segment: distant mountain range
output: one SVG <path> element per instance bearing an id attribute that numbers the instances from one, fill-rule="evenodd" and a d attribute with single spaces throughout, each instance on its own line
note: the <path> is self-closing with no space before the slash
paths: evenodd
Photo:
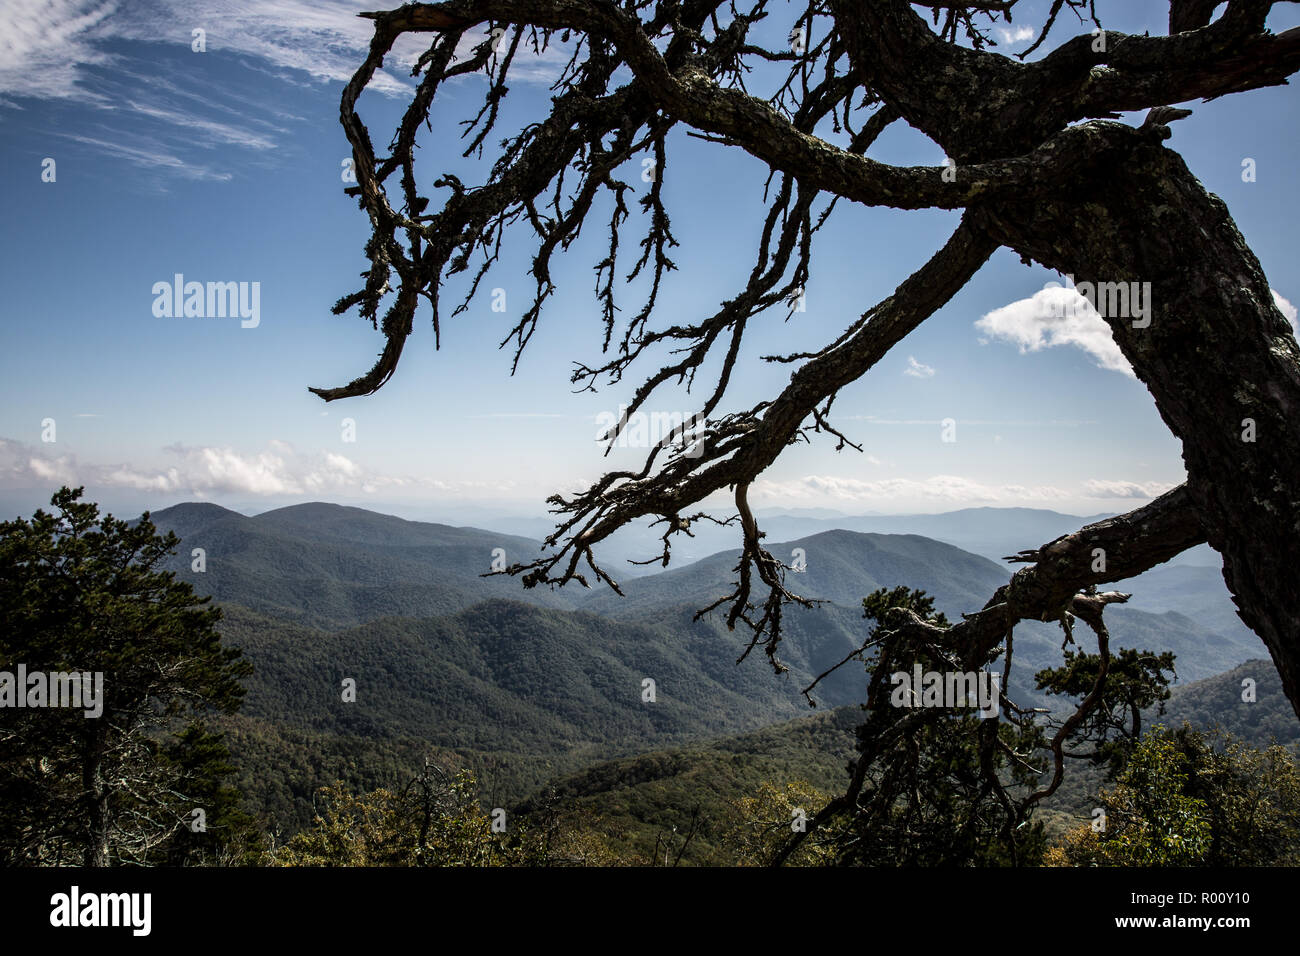
<path id="1" fill-rule="evenodd" d="M 847 530 L 868 533 L 921 535 L 1000 562 L 1003 558 L 1043 544 L 1111 515 L 1074 516 L 1044 509 L 980 507 L 933 514 L 893 515 L 844 515 L 825 509 L 760 509 L 756 514 L 768 541 L 791 541 L 831 530 Z M 622 530 L 599 545 L 595 553 L 619 577 L 653 573 L 663 569 L 658 565 L 641 566 L 626 564 L 630 560 L 644 560 L 660 554 L 662 529 L 654 530 L 645 523 Z M 673 542 L 673 567 L 688 564 L 736 545 L 736 528 L 697 522 L 692 529 L 693 537 L 678 535 Z M 555 529 L 554 521 L 545 517 L 482 517 L 474 523 L 481 527 L 543 540 Z M 1173 558 L 1172 564 L 1221 568 L 1221 558 L 1204 544 Z M 718 513 L 714 516 L 724 520 L 730 513 Z"/>
<path id="2" fill-rule="evenodd" d="M 508 563 L 541 555 L 541 542 L 495 531 L 410 521 L 349 507 L 314 502 L 247 517 L 212 504 L 183 504 L 152 515 L 156 525 L 176 531 L 184 544 L 172 567 L 218 601 L 321 629 L 352 627 L 386 616 L 425 617 L 453 614 L 486 599 L 517 601 L 560 610 L 581 610 L 621 621 L 674 621 L 674 627 L 701 627 L 688 622 L 694 612 L 730 591 L 736 557 L 735 529 L 726 529 L 731 547 L 688 565 L 624 581 L 624 598 L 604 587 L 523 588 L 517 578 L 484 575 L 496 555 Z M 792 626 L 809 633 L 827 654 L 842 653 L 861 640 L 860 599 L 875 588 L 903 584 L 928 591 L 951 618 L 978 609 L 1015 568 L 920 535 L 865 533 L 837 529 L 766 546 L 788 564 L 801 552 L 806 572 L 788 576 L 798 593 L 832 602 L 818 612 L 792 612 Z M 1120 644 L 1176 650 L 1181 675 L 1188 680 L 1216 674 L 1260 652 L 1263 644 L 1240 621 L 1216 568 L 1165 564 L 1123 585 L 1135 595 L 1129 604 L 1109 611 L 1113 636 Z M 1029 666 L 1046 666 L 1059 657 L 1059 628 L 1028 623 L 1017 645 Z M 1006 508 L 1022 520 L 1028 511 L 1045 536 L 1048 523 L 1068 516 Z M 979 526 L 993 508 L 951 513 Z M 822 665 L 821 655 L 798 648 L 792 639 L 787 654 L 812 653 L 808 667 Z M 194 574 L 192 550 L 203 548 L 206 571 Z"/>
<path id="3" fill-rule="evenodd" d="M 539 541 L 495 531 L 409 521 L 356 508 L 317 503 L 287 507 L 250 518 L 212 504 L 182 504 L 151 515 L 155 524 L 183 539 L 172 569 L 226 608 L 225 634 L 255 664 L 243 715 L 231 722 L 232 732 L 257 765 L 243 782 L 246 790 L 288 825 L 307 822 L 312 788 L 340 778 L 376 786 L 393 780 L 429 749 L 490 770 L 503 795 L 517 799 L 546 780 L 605 760 L 762 728 L 809 712 L 799 690 L 867 638 L 860 599 L 879 586 L 924 588 L 951 618 L 980 608 L 1013 568 L 929 537 L 835 529 L 767 546 L 789 564 L 800 555 L 807 570 L 787 577 L 796 592 L 829 602 L 815 610 L 790 609 L 780 654 L 791 672 L 776 676 L 761 652 L 737 667 L 749 633 L 727 631 L 721 611 L 695 622 L 695 612 L 730 591 L 738 550 L 723 550 L 684 567 L 626 580 L 622 598 L 605 588 L 523 589 L 516 577 L 485 577 L 495 554 L 511 562 L 540 554 Z M 1263 644 L 1237 621 L 1216 569 L 1166 566 L 1152 572 L 1151 592 L 1107 612 L 1114 645 L 1176 651 L 1183 680 L 1217 674 L 1259 654 Z M 1035 670 L 1059 663 L 1062 633 L 1053 625 L 1027 623 L 1017 628 L 1014 697 L 1028 705 L 1049 704 L 1031 688 Z M 853 662 L 818 686 L 816 697 L 825 708 L 857 704 L 865 695 L 865 671 Z M 345 677 L 356 680 L 357 702 L 343 703 L 339 690 Z M 642 700 L 646 679 L 654 680 L 655 702 Z M 195 549 L 202 549 L 203 572 L 193 571 Z"/>
<path id="4" fill-rule="evenodd" d="M 174 531 L 183 543 L 172 567 L 220 603 L 232 602 L 255 610 L 319 627 L 347 627 L 388 615 L 420 617 L 452 613 L 494 596 L 552 607 L 573 607 L 570 593 L 545 589 L 525 591 L 514 578 L 480 576 L 490 568 L 494 548 L 503 548 L 511 560 L 538 553 L 538 542 L 503 534 L 405 520 L 360 509 L 320 503 L 290 506 L 250 518 L 212 504 L 182 504 L 151 515 L 156 527 Z M 192 573 L 194 548 L 203 549 L 204 573 Z"/>

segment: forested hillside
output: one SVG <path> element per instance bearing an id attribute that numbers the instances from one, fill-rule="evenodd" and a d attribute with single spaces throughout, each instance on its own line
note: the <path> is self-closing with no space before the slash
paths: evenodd
<path id="1" fill-rule="evenodd" d="M 254 664 L 242 713 L 227 720 L 249 806 L 265 813 L 283 833 L 309 823 L 315 790 L 340 779 L 356 790 L 398 784 L 429 754 L 473 770 L 496 801 L 510 803 L 601 762 L 700 746 L 705 741 L 779 725 L 809 713 L 800 690 L 864 641 L 870 624 L 862 619 L 861 598 L 877 588 L 903 584 L 928 591 L 950 617 L 975 608 L 1009 574 L 1008 567 L 926 537 L 832 530 L 772 547 L 802 571 L 790 574 L 791 586 L 824 604 L 787 612 L 781 658 L 790 672 L 777 676 L 759 656 L 736 665 L 745 645 L 717 613 L 696 621 L 696 612 L 730 589 L 737 552 L 721 552 L 696 563 L 624 581 L 622 597 L 606 589 L 522 589 L 515 578 L 488 576 L 495 548 L 535 554 L 540 543 L 491 532 L 418 522 L 327 504 L 300 505 L 249 517 L 210 504 L 185 504 L 155 514 L 155 522 L 183 537 L 172 569 L 223 606 L 222 634 Z M 1109 614 L 1114 645 L 1174 650 L 1184 680 L 1218 673 L 1257 653 L 1247 641 L 1217 633 L 1175 611 L 1156 612 L 1120 606 Z M 1060 661 L 1061 630 L 1051 624 L 1025 622 L 1017 630 L 1012 696 L 1024 706 L 1060 706 L 1033 688 L 1033 672 Z M 824 708 L 854 707 L 865 698 L 865 672 L 853 661 L 819 684 L 814 697 Z M 1156 590 L 1155 608 L 1180 600 L 1176 577 Z M 802 775 L 828 785 L 827 763 L 822 753 Z M 344 680 L 355 680 L 355 701 L 343 701 Z M 203 548 L 202 571 L 196 571 L 192 549 Z M 654 702 L 643 699 L 647 678 L 654 682 Z M 764 738 L 783 755 L 780 735 Z M 800 764 L 786 753 L 779 766 Z"/>

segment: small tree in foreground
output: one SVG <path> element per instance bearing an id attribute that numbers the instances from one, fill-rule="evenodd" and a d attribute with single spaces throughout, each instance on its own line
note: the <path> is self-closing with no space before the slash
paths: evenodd
<path id="1" fill-rule="evenodd" d="M 1224 866 L 1296 865 L 1300 860 L 1300 770 L 1292 754 L 1280 745 L 1258 750 L 1226 733 L 1197 731 L 1185 725 L 1177 731 L 1159 727 L 1148 733 L 1133 753 L 1116 786 L 1098 795 L 1104 815 L 1067 833 L 1061 845 L 1050 850 L 1046 859 L 1051 865 Z"/>

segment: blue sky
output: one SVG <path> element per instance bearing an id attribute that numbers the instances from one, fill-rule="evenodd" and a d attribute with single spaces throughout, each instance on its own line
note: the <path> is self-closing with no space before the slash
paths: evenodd
<path id="1" fill-rule="evenodd" d="M 443 322 L 441 352 L 424 311 L 395 377 L 377 395 L 325 405 L 306 387 L 342 385 L 371 366 L 382 337 L 354 315 L 332 316 L 330 305 L 357 286 L 368 222 L 344 191 L 340 165 L 350 153 L 337 119 L 341 85 L 360 61 L 370 25 L 352 14 L 375 3 L 62 1 L 0 5 L 0 169 L 4 206 L 0 370 L 0 505 L 8 516 L 40 505 L 60 483 L 87 484 L 90 496 L 121 512 L 203 498 L 251 512 L 305 499 L 367 504 L 398 512 L 484 507 L 541 513 L 546 494 L 577 489 L 607 469 L 641 461 L 637 449 L 601 456 L 595 417 L 618 407 L 659 363 L 655 354 L 621 384 L 579 396 L 568 382 L 573 361 L 599 364 L 601 331 L 592 267 L 604 255 L 600 208 L 580 241 L 552 265 L 558 288 L 513 378 L 511 348 L 496 348 L 529 301 L 531 245 L 518 235 L 466 314 Z M 833 439 L 792 447 L 750 492 L 758 507 L 827 507 L 850 513 L 939 511 L 982 505 L 1041 507 L 1080 514 L 1130 509 L 1184 479 L 1179 446 L 1162 424 L 1144 387 L 1126 372 L 1101 321 L 1048 322 L 1043 287 L 1061 278 L 1001 250 L 955 299 L 836 401 L 834 422 L 865 449 L 835 453 Z M 840 206 L 816 241 L 805 313 L 767 315 L 747 342 L 724 409 L 746 408 L 778 391 L 791 372 L 758 356 L 822 347 L 928 258 L 954 228 L 956 213 Z M 1300 207 L 1295 163 L 1297 100 L 1289 86 L 1192 106 L 1170 141 L 1209 189 L 1224 199 L 1285 305 L 1300 300 L 1291 230 Z M 742 153 L 679 135 L 672 139 L 664 186 L 679 246 L 658 322 L 695 321 L 737 292 L 752 265 L 765 169 Z M 259 283 L 260 307 L 256 328 L 233 318 L 156 317 L 152 287 L 180 273 L 188 280 Z M 483 80 L 468 77 L 440 97 L 420 154 L 425 185 L 446 171 L 478 184 L 487 170 L 460 155 L 457 122 L 476 111 Z M 377 143 L 386 141 L 403 106 L 418 42 L 404 43 L 360 106 Z M 506 99 L 500 131 L 512 130 L 545 111 L 558 54 L 524 61 Z M 1097 0 L 1107 28 L 1161 34 L 1168 4 L 1154 0 Z M 898 164 L 942 164 L 940 149 L 898 123 L 872 149 L 874 158 Z M 704 396 L 663 391 L 651 409 L 690 414 Z M 776 3 L 765 30 L 783 36 L 797 8 Z M 625 268 L 642 229 L 636 207 L 623 235 Z M 1300 23 L 1300 12 L 1283 5 L 1269 23 L 1276 32 Z M 1086 30 L 1063 18 L 1046 48 Z M 1032 35 L 1006 32 L 1003 50 L 1024 50 Z M 1041 9 L 1017 17 L 1018 32 L 1042 25 Z M 623 289 L 624 316 L 639 308 L 636 283 Z M 491 289 L 505 289 L 507 313 L 491 311 Z M 939 440 L 943 418 L 957 421 L 956 442 Z M 639 156 L 622 177 L 641 189 Z M 1242 182 L 1242 160 L 1255 160 L 1256 182 Z M 193 29 L 205 30 L 206 51 L 191 50 Z M 46 158 L 55 160 L 54 182 L 41 181 Z M 345 441 L 344 419 L 353 419 L 355 441 Z"/>

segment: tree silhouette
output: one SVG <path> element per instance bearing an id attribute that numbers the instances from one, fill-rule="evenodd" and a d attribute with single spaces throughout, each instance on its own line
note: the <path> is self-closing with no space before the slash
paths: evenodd
<path id="1" fill-rule="evenodd" d="M 617 590 L 592 550 L 621 527 L 650 516 L 662 523 L 665 564 L 673 537 L 710 516 L 695 510 L 706 496 L 727 488 L 734 494 L 744 546 L 727 622 L 747 624 L 778 670 L 782 607 L 811 602 L 787 588 L 784 565 L 765 549 L 746 491 L 791 443 L 825 432 L 841 447 L 853 444 L 831 421 L 833 399 L 956 294 L 999 248 L 1112 292 L 1097 308 L 1182 449 L 1189 480 L 1134 512 L 1093 524 L 1010 559 L 1027 563 L 981 609 L 948 627 L 895 607 L 882 626 L 968 670 L 996 659 L 1019 620 L 1082 620 L 1101 629 L 1104 607 L 1126 596 L 1096 586 L 1124 580 L 1205 541 L 1219 552 L 1240 616 L 1267 644 L 1293 706 L 1300 713 L 1300 613 L 1292 576 L 1300 561 L 1300 349 L 1263 273 L 1222 202 L 1204 188 L 1167 142 L 1181 103 L 1283 84 L 1300 66 L 1300 29 L 1273 36 L 1264 25 L 1274 0 L 1231 0 L 1216 20 L 1213 0 L 1169 0 L 1169 36 L 1130 35 L 1102 28 L 1093 0 L 1053 0 L 1036 43 L 1017 58 L 997 53 L 988 33 L 1023 7 L 1015 0 L 820 0 L 788 8 L 790 46 L 767 48 L 750 35 L 772 5 L 761 0 L 746 8 L 713 0 L 458 0 L 363 14 L 375 23 L 370 52 L 343 92 L 340 116 L 356 162 L 356 197 L 372 223 L 365 287 L 337 302 L 336 314 L 356 307 L 386 337 L 383 352 L 371 370 L 343 387 L 311 389 L 326 401 L 374 393 L 394 374 L 421 299 L 429 303 L 438 333 L 443 279 L 466 272 L 470 291 L 451 313 L 464 312 L 511 231 L 535 243 L 533 302 L 501 342 L 514 344 L 516 364 L 555 288 L 550 262 L 577 238 L 602 193 L 612 199 L 608 252 L 596 267 L 607 363 L 573 371 L 575 385 L 616 384 L 654 346 L 672 346 L 675 361 L 646 375 L 626 406 L 631 417 L 669 383 L 691 383 L 708 358 L 721 364 L 697 411 L 706 422 L 690 455 L 682 447 L 686 425 L 652 447 L 640 471 L 609 471 L 580 494 L 549 498 L 558 519 L 543 559 L 507 569 L 529 587 L 586 579 L 582 566 Z M 788 318 L 812 271 L 812 238 L 840 201 L 900 209 L 962 209 L 961 222 L 941 249 L 832 341 L 766 359 L 795 367 L 784 390 L 751 408 L 726 411 L 722 403 L 744 335 L 765 312 Z M 675 241 L 662 191 L 673 130 L 745 152 L 770 171 L 770 201 L 747 284 L 697 320 L 653 324 Z M 415 171 L 417 133 L 454 77 L 481 71 L 490 79 L 480 110 L 465 120 L 466 156 L 483 156 L 519 52 L 575 39 L 548 113 L 501 143 L 478 186 L 441 174 L 432 206 Z M 432 35 L 412 74 L 420 79 L 386 155 L 377 155 L 355 104 L 399 36 Z M 648 300 L 621 322 L 613 288 L 631 186 L 618 176 L 645 157 L 656 172 L 639 200 L 649 224 L 629 274 L 649 277 Z M 895 167 L 865 156 L 883 129 L 901 120 L 930 137 L 952 159 L 943 167 Z M 1150 283 L 1150 315 L 1135 322 L 1118 299 L 1118 283 Z M 745 78 L 756 65 L 785 77 L 767 98 L 749 92 Z M 1031 63 L 1024 57 L 1064 30 L 1072 14 L 1084 30 Z M 1121 111 L 1150 110 L 1139 128 L 1117 121 Z M 616 441 L 627 417 L 605 436 Z"/>

